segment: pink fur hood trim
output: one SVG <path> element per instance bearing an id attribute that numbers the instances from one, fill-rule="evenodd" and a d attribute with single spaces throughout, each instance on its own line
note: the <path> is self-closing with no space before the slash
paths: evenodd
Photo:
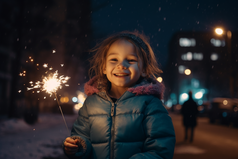
<path id="1" fill-rule="evenodd" d="M 161 83 L 156 80 L 151 80 L 151 82 L 143 81 L 137 85 L 128 89 L 128 91 L 135 94 L 136 96 L 141 95 L 153 95 L 159 98 L 159 99 L 163 99 L 163 96 L 165 88 L 164 84 Z M 100 92 L 97 88 L 97 79 L 98 78 L 94 77 L 88 81 L 85 85 L 84 87 L 84 91 L 87 96 L 89 96 L 95 93 L 99 93 Z"/>

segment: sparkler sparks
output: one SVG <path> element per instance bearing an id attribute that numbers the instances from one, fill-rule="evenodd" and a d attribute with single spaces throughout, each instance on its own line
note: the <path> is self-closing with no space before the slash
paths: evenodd
<path id="1" fill-rule="evenodd" d="M 46 68 L 48 67 L 48 64 L 44 64 L 43 67 Z"/>
<path id="2" fill-rule="evenodd" d="M 66 127 L 69 132 L 70 132 L 67 125 L 66 121 L 64 117 L 63 112 L 59 103 L 56 92 L 59 89 L 61 89 L 63 84 L 66 86 L 70 86 L 69 85 L 65 83 L 67 83 L 68 79 L 70 79 L 70 77 L 62 75 L 58 77 L 58 71 L 57 69 L 53 75 L 52 74 L 47 77 L 44 77 L 42 81 L 37 81 L 34 86 L 32 81 L 29 82 L 31 86 L 30 88 L 27 88 L 27 90 L 31 90 L 36 88 L 40 89 L 51 95 L 54 94 L 56 98 L 58 105 L 64 121 Z M 37 93 L 41 92 L 38 89 Z M 46 98 L 45 96 L 44 99 Z"/>
<path id="3" fill-rule="evenodd" d="M 36 84 L 34 86 L 32 81 L 28 82 L 31 84 L 31 87 L 28 87 L 27 90 L 30 90 L 38 88 L 42 90 L 40 91 L 45 91 L 47 93 L 51 95 L 54 93 L 56 93 L 57 90 L 62 88 L 63 83 L 65 86 L 69 86 L 70 85 L 66 84 L 68 80 L 69 78 L 70 80 L 70 77 L 62 75 L 58 77 L 58 72 L 57 69 L 53 75 L 49 75 L 48 77 L 44 77 L 42 81 L 38 81 L 34 83 Z"/>

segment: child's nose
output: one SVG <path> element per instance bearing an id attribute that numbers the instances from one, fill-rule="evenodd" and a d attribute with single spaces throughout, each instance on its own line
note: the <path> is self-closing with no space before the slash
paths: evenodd
<path id="1" fill-rule="evenodd" d="M 123 61 L 117 65 L 118 68 L 123 69 L 127 69 L 128 67 L 127 63 L 125 62 L 127 61 Z"/>

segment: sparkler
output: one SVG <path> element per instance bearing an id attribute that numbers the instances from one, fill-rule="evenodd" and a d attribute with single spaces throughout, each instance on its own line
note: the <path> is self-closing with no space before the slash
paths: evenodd
<path id="1" fill-rule="evenodd" d="M 67 82 L 70 77 L 62 75 L 58 77 L 58 71 L 57 69 L 53 75 L 52 74 L 47 77 L 44 77 L 42 81 L 37 81 L 34 86 L 33 81 L 28 82 L 30 83 L 32 87 L 26 89 L 29 90 L 35 89 L 37 88 L 41 90 L 41 91 L 45 91 L 46 93 L 50 94 L 50 97 L 53 93 L 55 95 L 60 111 L 66 127 L 69 132 L 70 132 L 67 125 L 66 121 L 64 117 L 63 112 L 59 103 L 59 101 L 57 97 L 56 91 L 60 88 L 61 90 L 62 86 L 63 85 L 68 86 Z"/>

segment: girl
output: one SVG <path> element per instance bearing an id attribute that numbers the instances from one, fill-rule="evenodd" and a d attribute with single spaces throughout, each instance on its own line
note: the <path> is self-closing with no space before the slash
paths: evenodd
<path id="1" fill-rule="evenodd" d="M 115 159 L 165 158 L 172 159 L 175 145 L 175 135 L 173 125 L 169 116 L 161 101 L 164 90 L 164 85 L 156 81 L 156 75 L 162 72 L 157 66 L 158 65 L 155 58 L 154 53 L 142 34 L 134 32 L 124 32 L 112 36 L 103 41 L 100 46 L 96 49 L 96 53 L 91 60 L 91 66 L 90 73 L 96 75 L 85 84 L 85 92 L 88 96 L 84 103 L 83 107 L 78 111 L 78 117 L 73 126 L 71 133 L 71 137 L 66 138 L 64 142 L 64 152 L 70 158 Z"/>

